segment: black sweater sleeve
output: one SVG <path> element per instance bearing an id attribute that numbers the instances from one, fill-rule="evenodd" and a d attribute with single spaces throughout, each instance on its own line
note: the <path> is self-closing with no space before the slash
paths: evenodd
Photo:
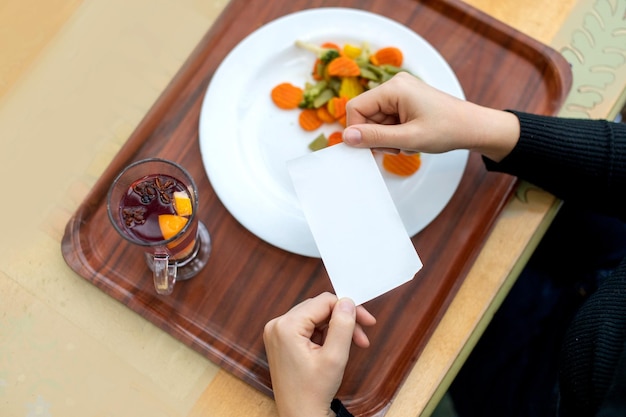
<path id="1" fill-rule="evenodd" d="M 337 416 L 338 417 L 353 417 L 353 416 L 345 407 L 339 399 L 334 399 L 331 403 L 331 409 Z"/>
<path id="2" fill-rule="evenodd" d="M 626 125 L 602 120 L 569 119 L 535 115 L 514 111 L 520 122 L 520 139 L 513 151 L 499 163 L 483 158 L 488 170 L 508 173 L 517 176 L 538 186 L 566 201 L 570 201 L 602 213 L 626 219 L 626 202 L 620 198 L 626 188 Z"/>
<path id="3" fill-rule="evenodd" d="M 514 112 L 520 121 L 520 139 L 511 153 L 499 163 L 484 158 L 487 169 L 512 174 L 533 183 L 567 202 L 572 202 L 596 211 L 626 220 L 626 203 L 622 197 L 626 188 L 626 125 L 600 120 L 583 120 L 558 118 Z M 560 366 L 561 416 L 626 416 L 626 258 L 601 284 L 596 292 L 584 303 L 571 324 L 564 341 Z"/>
<path id="4" fill-rule="evenodd" d="M 623 260 L 619 267 L 601 283 L 598 289 L 583 305 L 570 325 L 563 344 L 559 367 L 560 401 L 561 416 L 583 416 L 614 417 L 626 415 L 626 260 Z"/>

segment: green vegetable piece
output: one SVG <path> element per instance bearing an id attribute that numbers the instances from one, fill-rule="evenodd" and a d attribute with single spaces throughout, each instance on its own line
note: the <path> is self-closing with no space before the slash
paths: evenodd
<path id="1" fill-rule="evenodd" d="M 367 84 L 367 89 L 372 89 L 380 85 L 381 83 L 377 81 L 370 80 Z"/>
<path id="2" fill-rule="evenodd" d="M 366 66 L 367 69 L 373 73 L 378 77 L 378 79 L 383 76 L 384 70 L 380 67 L 374 65 L 370 63 L 369 62 Z"/>
<path id="3" fill-rule="evenodd" d="M 313 100 L 313 107 L 317 109 L 326 104 L 329 100 L 335 96 L 335 95 L 334 91 L 328 88 L 324 90 Z"/>
<path id="4" fill-rule="evenodd" d="M 381 77 L 380 82 L 383 83 L 387 81 L 393 77 L 393 74 L 391 74 L 385 71 L 383 71 Z"/>
<path id="5" fill-rule="evenodd" d="M 308 146 L 311 151 L 316 151 L 324 148 L 328 146 L 328 141 L 326 137 L 322 132 L 321 134 L 316 137 Z"/>
<path id="6" fill-rule="evenodd" d="M 303 94 L 303 99 L 299 106 L 301 108 L 314 108 L 314 102 L 315 98 L 319 96 L 327 87 L 327 82 L 322 80 L 314 84 L 306 83 L 305 88 Z"/>
<path id="7" fill-rule="evenodd" d="M 376 73 L 371 70 L 366 66 L 362 66 L 361 68 L 360 66 L 361 73 L 361 77 L 370 80 L 374 81 L 378 81 L 379 77 Z"/>
<path id="8" fill-rule="evenodd" d="M 362 42 L 361 49 L 361 53 L 359 56 L 355 58 L 355 60 L 359 66 L 359 67 L 363 67 L 367 65 L 369 62 L 370 57 L 371 53 L 369 43 L 365 42 Z"/>
<path id="9" fill-rule="evenodd" d="M 340 54 L 337 50 L 333 49 L 328 49 L 327 51 L 322 54 L 319 58 L 320 60 L 323 64 L 327 64 L 333 60 L 334 59 L 340 56 Z"/>
<path id="10" fill-rule="evenodd" d="M 331 77 L 328 83 L 329 88 L 333 90 L 336 96 L 337 94 L 338 96 L 341 86 L 341 79 L 338 77 Z"/>
<path id="11" fill-rule="evenodd" d="M 405 69 L 395 66 L 387 64 L 386 64 L 379 66 L 383 69 L 382 70 L 390 74 L 394 75 L 402 71 L 408 72 Z"/>

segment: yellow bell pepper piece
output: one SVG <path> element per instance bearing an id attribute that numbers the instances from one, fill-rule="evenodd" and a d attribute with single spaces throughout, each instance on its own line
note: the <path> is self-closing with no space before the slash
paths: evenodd
<path id="1" fill-rule="evenodd" d="M 362 50 L 360 47 L 353 45 L 349 44 L 345 44 L 343 48 L 343 54 L 348 57 L 354 59 L 361 55 Z"/>
<path id="2" fill-rule="evenodd" d="M 339 92 L 339 97 L 344 97 L 348 99 L 354 98 L 363 92 L 364 88 L 360 82 L 359 83 L 358 77 L 346 77 L 342 79 Z"/>

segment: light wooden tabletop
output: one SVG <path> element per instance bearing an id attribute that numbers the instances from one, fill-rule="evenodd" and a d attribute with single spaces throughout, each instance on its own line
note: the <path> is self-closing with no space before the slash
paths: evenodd
<path id="1" fill-rule="evenodd" d="M 0 168 L 5 196 L 0 221 L 0 416 L 29 416 L 268 416 L 275 415 L 273 401 L 230 375 L 106 295 L 70 270 L 61 256 L 60 242 L 67 220 L 227 3 L 227 0 L 135 0 L 131 2 L 120 0 L 0 0 Z M 438 402 L 552 218 L 558 203 L 552 196 L 531 187 L 508 203 L 463 285 L 390 408 L 387 416 L 427 416 Z M 562 52 L 584 71 L 592 66 L 581 57 L 603 58 L 577 44 L 574 28 L 584 27 L 590 6 L 583 0 L 505 2 L 498 0 L 468 0 L 470 4 Z M 563 112 L 585 117 L 609 117 L 615 113 L 626 82 L 624 65 L 615 64 L 614 78 L 591 101 L 578 89 Z M 608 16 L 606 24 L 624 26 L 618 11 L 625 6 L 618 0 L 614 9 L 594 11 L 593 16 Z"/>

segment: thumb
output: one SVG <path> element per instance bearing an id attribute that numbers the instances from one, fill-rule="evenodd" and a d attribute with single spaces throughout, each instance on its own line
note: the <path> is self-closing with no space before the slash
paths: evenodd
<path id="1" fill-rule="evenodd" d="M 391 125 L 377 124 L 360 124 L 358 125 L 352 125 L 346 128 L 343 133 L 343 141 L 348 145 L 361 148 L 386 148 L 410 150 L 409 138 L 411 138 L 411 134 L 410 127 L 405 124 L 395 124 Z"/>
<path id="2" fill-rule="evenodd" d="M 343 358 L 347 361 L 356 323 L 356 308 L 354 302 L 350 299 L 346 298 L 342 298 L 335 304 L 328 327 L 323 349 L 332 357 L 337 358 Z"/>

